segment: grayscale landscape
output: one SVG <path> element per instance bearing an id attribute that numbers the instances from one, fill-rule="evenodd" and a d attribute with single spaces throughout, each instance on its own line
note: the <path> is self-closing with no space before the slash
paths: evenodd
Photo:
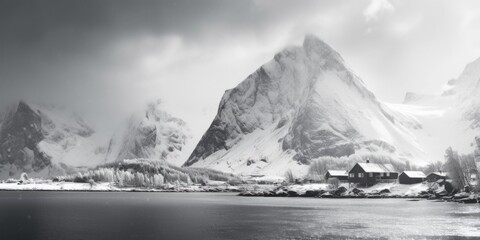
<path id="1" fill-rule="evenodd" d="M 405 1 L 383 0 L 339 1 L 202 1 L 0 1 L 0 239 L 480 239 L 480 49 L 480 4 L 474 1 Z"/>

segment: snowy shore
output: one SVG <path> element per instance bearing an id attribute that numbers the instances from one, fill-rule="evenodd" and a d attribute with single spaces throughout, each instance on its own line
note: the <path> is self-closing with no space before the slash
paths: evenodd
<path id="1" fill-rule="evenodd" d="M 395 183 L 385 183 L 377 184 L 373 186 L 365 188 L 349 187 L 348 184 L 343 184 L 335 188 L 327 184 L 314 184 L 296 185 L 280 186 L 244 188 L 238 195 L 248 197 L 302 197 L 325 198 L 379 198 L 400 198 L 416 199 L 421 198 L 430 200 L 455 202 L 472 204 L 473 203 L 480 203 L 480 196 L 472 192 L 447 192 L 444 186 L 424 182 L 422 183 L 408 185 Z"/>
<path id="2" fill-rule="evenodd" d="M 0 182 L 0 191 L 68 191 L 91 192 L 239 192 L 238 196 L 253 197 L 306 197 L 329 198 L 422 198 L 431 200 L 446 201 L 451 201 L 465 203 L 476 203 L 480 202 L 480 196 L 472 193 L 467 193 L 463 192 L 455 194 L 447 194 L 443 187 L 433 187 L 426 183 L 421 183 L 409 185 L 394 183 L 382 183 L 366 188 L 351 188 L 346 184 L 342 184 L 334 190 L 330 184 L 310 184 L 281 186 L 277 185 L 265 185 L 249 184 L 237 186 L 231 186 L 223 182 L 213 182 L 209 185 L 178 185 L 167 184 L 162 188 L 119 187 L 112 183 L 103 182 L 98 183 L 55 182 L 48 180 L 36 181 L 32 181 L 24 183 L 16 182 Z"/>
<path id="3" fill-rule="evenodd" d="M 103 192 L 107 191 L 128 192 L 238 192 L 239 188 L 234 186 L 218 185 L 203 186 L 199 185 L 182 186 L 168 185 L 161 189 L 151 188 L 127 187 L 118 187 L 111 183 L 96 183 L 92 185 L 88 183 L 60 182 L 45 181 L 38 183 L 33 182 L 31 183 L 5 183 L 7 182 L 0 183 L 0 191 L 80 191 Z"/>
<path id="4" fill-rule="evenodd" d="M 297 194 L 298 196 L 302 196 L 309 193 L 306 192 L 312 191 L 327 192 L 342 191 L 342 195 L 347 194 L 352 191 L 357 191 L 362 192 L 366 194 L 372 194 L 382 192 L 387 193 L 391 195 L 410 195 L 412 196 L 428 190 L 428 185 L 424 183 L 413 184 L 411 185 L 406 185 L 395 183 L 383 183 L 377 184 L 373 186 L 365 188 L 353 188 L 348 186 L 348 184 L 342 184 L 337 188 L 332 188 L 332 185 L 319 183 L 317 184 L 307 184 L 299 185 L 297 184 L 278 187 L 274 186 L 256 187 L 246 188 L 245 192 L 276 192 L 282 196 L 282 192 L 289 192 L 292 194 Z"/>
<path id="5" fill-rule="evenodd" d="M 329 184 L 324 184 L 320 183 L 314 184 L 292 185 L 285 186 L 248 184 L 239 186 L 231 186 L 217 182 L 207 186 L 197 185 L 179 185 L 167 184 L 163 189 L 150 188 L 128 187 L 119 187 L 112 183 L 102 182 L 93 184 L 87 183 L 65 182 L 42 181 L 38 182 L 33 182 L 22 183 L 14 182 L 10 183 L 4 182 L 0 182 L 0 190 L 9 191 L 7 190 L 18 191 L 27 191 L 31 190 L 36 191 L 136 191 L 173 192 L 195 192 L 218 191 L 230 191 L 232 192 L 241 191 L 245 193 L 249 192 L 255 195 L 263 194 L 267 192 L 277 191 L 280 196 L 286 194 L 294 192 L 297 196 L 302 196 L 312 191 L 318 191 L 329 192 L 334 191 Z M 366 188 L 357 188 L 367 194 L 380 192 L 388 190 L 390 195 L 408 195 L 413 196 L 427 190 L 428 186 L 425 184 L 404 185 L 392 183 L 385 183 Z M 353 190 L 353 188 L 348 188 L 348 184 L 342 184 L 339 188 L 345 188 L 347 192 Z"/>

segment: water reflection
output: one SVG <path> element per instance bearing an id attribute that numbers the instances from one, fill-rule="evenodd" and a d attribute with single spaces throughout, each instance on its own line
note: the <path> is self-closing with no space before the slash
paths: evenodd
<path id="1" fill-rule="evenodd" d="M 410 202 L 400 199 L 361 199 L 349 200 L 286 198 L 254 198 L 236 197 L 230 194 L 194 193 L 91 193 L 69 192 L 0 192 L 0 239 L 238 239 L 344 239 L 349 238 L 366 239 L 415 238 L 444 239 L 473 238 L 480 237 L 480 206 L 451 203 L 438 203 L 426 201 Z"/>

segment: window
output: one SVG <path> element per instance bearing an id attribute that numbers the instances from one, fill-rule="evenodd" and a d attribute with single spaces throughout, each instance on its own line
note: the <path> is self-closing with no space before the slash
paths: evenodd
<path id="1" fill-rule="evenodd" d="M 379 176 L 382 177 L 383 177 L 383 173 L 380 173 Z"/>
<path id="2" fill-rule="evenodd" d="M 373 177 L 373 173 L 369 173 L 369 177 Z"/>
<path id="3" fill-rule="evenodd" d="M 358 177 L 361 178 L 365 177 L 364 176 L 364 173 L 358 173 Z"/>
<path id="4" fill-rule="evenodd" d="M 354 178 L 355 176 L 355 174 L 354 173 L 350 173 L 349 176 L 350 178 Z"/>
<path id="5" fill-rule="evenodd" d="M 388 171 L 386 174 L 387 177 L 390 177 L 390 173 Z"/>

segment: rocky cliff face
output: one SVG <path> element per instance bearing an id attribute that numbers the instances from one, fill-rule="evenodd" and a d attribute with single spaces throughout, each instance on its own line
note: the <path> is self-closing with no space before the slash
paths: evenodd
<path id="1" fill-rule="evenodd" d="M 77 115 L 57 107 L 27 103 L 23 101 L 5 113 L 0 119 L 0 180 L 14 176 L 18 177 L 22 172 L 27 172 L 31 176 L 45 177 L 63 174 L 67 171 L 87 167 L 94 167 L 109 161 L 138 158 L 164 160 L 176 165 L 181 165 L 187 157 L 190 137 L 189 130 L 185 122 L 178 118 L 173 117 L 160 108 L 160 102 L 149 104 L 143 115 L 131 117 L 128 126 L 120 130 L 109 141 L 100 136 Z"/>
<path id="2" fill-rule="evenodd" d="M 34 171 L 38 171 L 51 164 L 50 157 L 45 155 L 39 150 L 38 145 L 41 141 L 45 139 L 45 135 L 42 131 L 42 120 L 39 112 L 34 110 L 24 102 L 20 102 L 17 107 L 16 111 L 11 112 L 6 116 L 4 121 L 0 130 L 0 164 L 12 164 L 22 168 L 33 169 Z"/>
<path id="3" fill-rule="evenodd" d="M 227 91 L 222 98 L 217 115 L 188 160 L 184 166 L 212 167 L 219 170 L 250 173 L 254 172 L 282 174 L 287 168 L 301 168 L 313 159 L 323 156 L 347 156 L 359 152 L 376 152 L 396 155 L 401 158 L 422 152 L 408 141 L 414 142 L 406 128 L 417 123 L 412 119 L 378 101 L 372 92 L 367 89 L 362 81 L 349 69 L 340 55 L 325 43 L 314 36 L 307 36 L 302 46 L 288 48 L 275 55 L 274 59 L 261 67 L 235 88 Z"/>
<path id="4" fill-rule="evenodd" d="M 9 175 L 13 176 L 25 172 L 41 175 L 46 175 L 54 168 L 56 173 L 67 165 L 72 166 L 79 166 L 88 165 L 89 161 L 93 161 L 94 165 L 100 163 L 91 157 L 95 155 L 94 151 L 96 147 L 90 141 L 94 131 L 83 122 L 81 118 L 73 114 L 68 114 L 64 111 L 54 107 L 34 105 L 22 101 L 4 115 L 0 130 L 0 163 L 2 176 Z"/>
<path id="5" fill-rule="evenodd" d="M 161 109 L 160 101 L 149 104 L 145 112 L 144 116 L 132 116 L 125 130 L 118 133 L 110 140 L 107 156 L 107 161 L 117 161 L 127 159 L 140 158 L 158 160 L 165 160 L 170 163 L 176 165 L 181 165 L 186 158 L 184 149 L 191 139 L 190 131 L 183 120 L 173 117 Z"/>

